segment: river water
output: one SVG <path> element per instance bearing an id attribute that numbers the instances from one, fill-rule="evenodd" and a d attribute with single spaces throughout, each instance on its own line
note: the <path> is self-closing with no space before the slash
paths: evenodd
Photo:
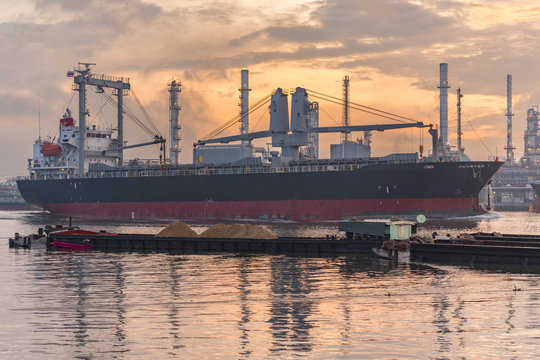
<path id="1" fill-rule="evenodd" d="M 17 231 L 23 234 L 35 232 L 37 228 L 64 220 L 37 212 L 0 212 L 0 320 L 0 359 L 148 359 L 185 358 L 222 359 L 275 358 L 344 359 L 536 359 L 540 353 L 540 274 L 507 270 L 503 267 L 483 268 L 428 264 L 396 264 L 367 255 L 355 257 L 294 257 L 283 255 L 244 255 L 232 254 L 200 255 L 46 251 L 42 249 L 8 249 L 7 237 Z M 481 231 L 540 234 L 540 213 L 495 213 L 481 217 L 428 222 L 418 230 L 423 234 Z M 126 232 L 157 233 L 166 223 L 143 223 L 99 222 L 76 220 L 78 225 L 87 229 Z M 265 224 L 279 235 L 323 235 L 336 233 L 337 224 L 331 223 L 316 226 L 290 223 Z M 207 226 L 191 224 L 199 233 Z"/>

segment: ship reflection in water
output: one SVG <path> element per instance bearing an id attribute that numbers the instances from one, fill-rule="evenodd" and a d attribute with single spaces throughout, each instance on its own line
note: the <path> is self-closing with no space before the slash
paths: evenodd
<path id="1" fill-rule="evenodd" d="M 311 259 L 274 256 L 186 256 L 85 253 L 55 254 L 42 256 L 25 279 L 18 300 L 10 306 L 10 317 L 19 315 L 27 319 L 25 339 L 27 351 L 47 357 L 55 357 L 67 354 L 74 358 L 91 358 L 100 354 L 106 357 L 125 356 L 138 358 L 165 357 L 237 358 L 302 355 L 335 358 L 392 356 L 418 358 L 431 354 L 444 357 L 512 354 L 527 357 L 527 351 L 538 352 L 540 344 L 534 345 L 534 335 L 525 329 L 540 325 L 540 315 L 534 309 L 539 303 L 538 278 L 478 273 L 456 269 L 439 270 L 418 266 L 394 266 L 371 259 Z M 6 346 L 13 351 L 20 351 L 16 342 Z M 524 292 L 512 291 L 516 283 Z"/>
<path id="2" fill-rule="evenodd" d="M 8 249 L 7 245 L 0 248 L 0 268 L 4 276 L 0 277 L 0 315 L 4 321 L 0 357 L 9 358 L 22 353 L 28 358 L 255 358 L 302 356 L 312 358 L 532 358 L 540 352 L 537 329 L 540 325 L 540 278 L 538 274 L 507 273 L 449 266 L 431 266 L 423 264 L 395 264 L 369 256 L 326 258 L 312 258 L 287 256 L 219 254 L 207 255 L 153 254 L 89 252 L 47 252 L 43 250 Z M 283 234 L 329 231 L 332 225 L 319 227 L 284 225 L 274 225 L 274 230 Z M 497 224 L 504 224 L 500 217 L 473 221 L 475 229 L 497 228 Z M 533 214 L 524 213 L 521 222 L 530 221 Z M 15 220 L 1 218 L 4 223 L 13 226 Z"/>

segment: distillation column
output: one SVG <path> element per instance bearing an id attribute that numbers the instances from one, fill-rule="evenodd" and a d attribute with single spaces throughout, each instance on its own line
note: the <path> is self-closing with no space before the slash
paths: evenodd
<path id="1" fill-rule="evenodd" d="M 168 83 L 170 93 L 169 102 L 170 124 L 170 161 L 172 165 L 177 165 L 179 162 L 179 154 L 181 150 L 179 146 L 180 137 L 179 133 L 181 126 L 178 121 L 179 115 L 179 111 L 181 108 L 178 102 L 178 95 L 181 91 L 181 82 L 173 79 Z"/>
<path id="2" fill-rule="evenodd" d="M 513 115 L 512 110 L 512 75 L 507 75 L 507 107 L 505 115 L 507 116 L 507 145 L 505 148 L 507 152 L 506 158 L 506 162 L 509 166 L 513 163 L 514 159 L 514 155 L 513 151 L 514 149 L 512 141 L 512 119 Z"/>

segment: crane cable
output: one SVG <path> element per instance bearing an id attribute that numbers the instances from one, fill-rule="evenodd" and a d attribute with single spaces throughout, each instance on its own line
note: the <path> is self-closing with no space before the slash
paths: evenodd
<path id="1" fill-rule="evenodd" d="M 410 123 L 410 121 L 405 121 L 388 116 L 376 113 L 376 112 L 369 111 L 355 106 L 350 106 L 350 108 L 364 112 L 370 114 L 384 118 L 394 121 L 402 123 Z M 324 97 L 312 94 L 313 97 L 337 104 L 339 105 L 343 105 L 343 102 L 325 98 Z"/>
<path id="2" fill-rule="evenodd" d="M 371 107 L 367 106 L 357 103 L 349 101 L 349 104 L 355 107 L 351 106 L 351 108 L 385 118 L 395 121 L 402 122 L 406 123 L 401 120 L 395 118 L 400 118 L 406 120 L 414 122 L 418 122 L 417 120 L 388 112 Z M 329 95 L 324 94 L 313 90 L 306 89 L 309 93 L 315 94 L 311 96 L 322 98 L 319 96 L 323 96 L 330 99 L 321 98 L 324 100 L 336 103 L 342 105 L 343 103 L 342 99 Z M 372 111 L 378 112 L 382 114 L 373 113 Z M 382 115 L 381 114 L 389 115 L 390 117 Z M 369 110 L 363 110 L 367 108 Z"/>
<path id="3" fill-rule="evenodd" d="M 155 134 L 160 136 L 161 138 L 161 134 L 155 123 L 151 118 L 142 104 L 138 98 L 133 88 L 129 89 L 133 95 L 133 96 L 141 111 L 150 125 L 153 130 L 154 130 Z"/>
<path id="4" fill-rule="evenodd" d="M 230 127 L 240 120 L 243 114 L 241 113 L 240 113 L 230 120 L 216 129 L 210 133 L 203 137 L 203 141 L 216 136 L 217 135 Z M 268 102 L 271 95 L 269 95 L 264 98 L 260 100 L 256 103 L 250 107 L 248 109 L 248 114 L 258 109 L 264 105 Z"/>
<path id="5" fill-rule="evenodd" d="M 323 111 L 337 126 L 341 126 L 342 124 L 335 120 L 328 112 L 324 110 L 324 108 L 319 106 L 319 110 Z M 313 101 L 312 101 L 311 96 L 309 96 L 308 99 L 310 102 L 315 102 Z"/>
<path id="6" fill-rule="evenodd" d="M 480 136 L 476 130 L 472 125 L 470 121 L 468 120 L 468 116 L 464 116 L 466 115 L 462 113 L 462 116 L 465 120 L 469 126 L 473 131 L 480 142 L 484 147 L 487 151 L 489 155 L 493 156 L 493 152 L 488 147 Z"/>
<path id="7" fill-rule="evenodd" d="M 124 113 L 134 122 L 140 127 L 150 136 L 154 139 L 157 134 L 155 132 L 137 118 L 127 106 L 124 106 Z M 108 94 L 105 91 L 101 94 L 110 102 L 114 105 L 116 106 L 118 105 L 117 101 Z"/>
<path id="8" fill-rule="evenodd" d="M 241 119 L 244 114 L 241 112 L 231 119 L 203 137 L 202 136 L 202 140 L 207 140 L 214 137 L 229 128 L 236 123 L 241 120 Z M 257 110 L 268 103 L 272 94 L 269 94 L 248 108 L 247 115 Z"/>

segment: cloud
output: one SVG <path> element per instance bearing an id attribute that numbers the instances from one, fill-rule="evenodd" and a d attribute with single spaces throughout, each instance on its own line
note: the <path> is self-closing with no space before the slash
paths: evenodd
<path id="1" fill-rule="evenodd" d="M 15 8 L 7 8 L 0 27 L 0 123 L 4 127 L 16 121 L 21 129 L 34 127 L 36 102 L 40 102 L 44 127 L 52 128 L 72 95 L 70 80 L 65 78 L 65 71 L 77 65 L 77 61 L 97 62 L 94 71 L 130 77 L 139 95 L 143 94 L 161 129 L 167 129 L 167 96 L 165 84 L 173 73 L 184 81 L 183 103 L 185 153 L 189 152 L 192 142 L 239 111 L 236 106 L 239 69 L 248 67 L 259 82 L 254 88 L 281 86 L 277 81 L 290 80 L 293 87 L 307 83 L 319 90 L 339 88 L 339 79 L 345 74 L 352 74 L 352 84 L 363 91 L 352 94 L 407 116 L 438 117 L 437 83 L 439 62 L 448 62 L 451 92 L 460 87 L 465 95 L 464 110 L 476 116 L 471 122 L 492 125 L 497 130 L 486 132 L 492 141 L 504 146 L 506 74 L 512 74 L 514 79 L 515 135 L 523 132 L 527 107 L 540 102 L 537 65 L 540 49 L 536 43 L 540 30 L 536 20 L 540 14 L 540 7 L 530 1 L 498 1 L 478 0 L 473 3 L 454 0 L 381 1 L 355 0 L 275 1 L 262 8 L 249 1 L 190 1 L 179 2 L 167 0 L 118 2 L 101 0 L 37 0 L 22 2 Z M 26 157 L 36 133 L 9 128 L 12 133 L 2 136 L 2 142 L 16 154 L 6 167 L 24 172 Z M 392 91 L 400 93 L 399 108 L 393 105 Z M 330 84 L 327 73 L 336 77 Z M 519 137 L 513 140 L 519 148 Z"/>

